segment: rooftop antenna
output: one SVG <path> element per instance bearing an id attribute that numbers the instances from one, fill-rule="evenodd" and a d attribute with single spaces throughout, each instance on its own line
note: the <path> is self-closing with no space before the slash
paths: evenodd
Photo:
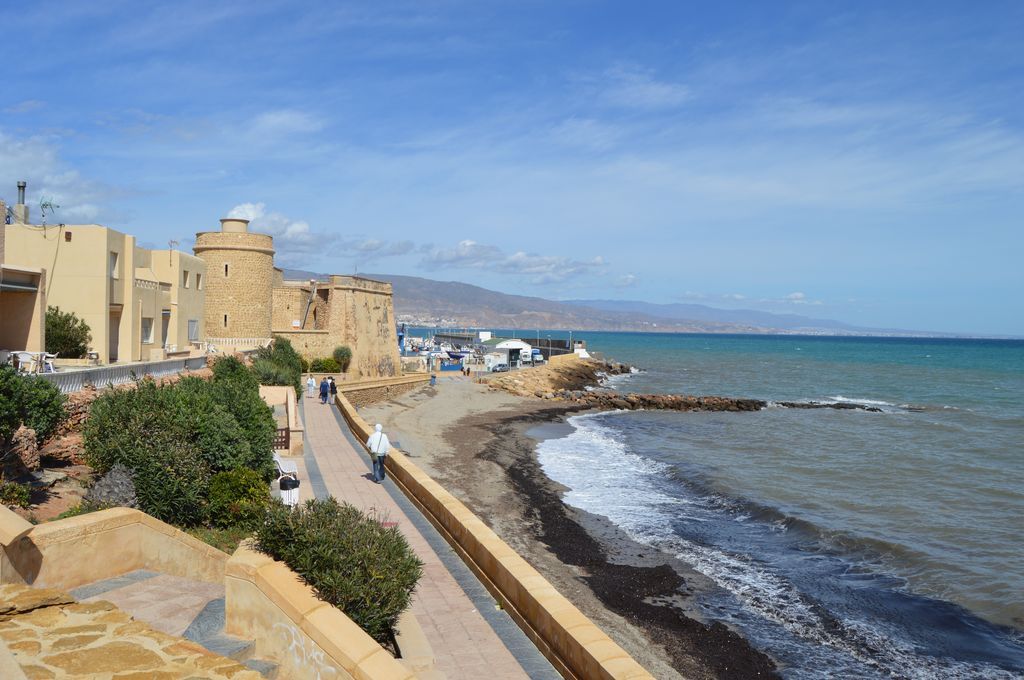
<path id="1" fill-rule="evenodd" d="M 53 215 L 60 206 L 53 203 L 52 197 L 42 197 L 39 204 L 40 208 L 42 225 L 45 226 L 47 214 Z M 24 190 L 19 185 L 19 192 Z"/>
<path id="2" fill-rule="evenodd" d="M 173 264 L 173 251 L 180 243 L 176 240 L 172 239 L 168 241 L 169 251 L 169 264 Z"/>

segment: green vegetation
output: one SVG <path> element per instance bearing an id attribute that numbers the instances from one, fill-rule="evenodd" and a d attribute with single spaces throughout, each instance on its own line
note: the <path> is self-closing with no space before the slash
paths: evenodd
<path id="1" fill-rule="evenodd" d="M 301 375 L 303 371 L 302 357 L 295 351 L 290 342 L 286 338 L 276 337 L 271 344 L 258 350 L 254 355 L 252 370 L 258 380 L 259 384 L 293 386 L 297 393 L 301 393 Z"/>
<path id="2" fill-rule="evenodd" d="M 0 482 L 0 505 L 6 506 L 13 505 L 22 508 L 27 508 L 30 504 L 30 498 L 31 492 L 28 485 L 20 484 L 13 482 Z"/>
<path id="3" fill-rule="evenodd" d="M 409 605 L 413 591 L 422 573 L 422 564 L 396 527 L 385 528 L 381 523 L 350 505 L 330 499 L 312 500 L 294 511 L 279 503 L 271 504 L 266 520 L 256 531 L 256 543 L 259 550 L 285 563 L 316 591 L 318 597 L 336 606 L 378 641 L 386 641 L 399 616 Z"/>
<path id="4" fill-rule="evenodd" d="M 335 359 L 329 357 L 327 358 L 313 360 L 310 365 L 311 372 L 332 373 L 337 373 L 341 372 L 341 368 L 339 364 Z"/>
<path id="5" fill-rule="evenodd" d="M 333 352 L 333 358 L 339 366 L 342 372 L 347 372 L 352 358 L 352 350 L 347 346 L 337 346 Z"/>
<path id="6" fill-rule="evenodd" d="M 59 307 L 48 307 L 45 317 L 45 348 L 48 353 L 55 353 L 66 358 L 85 358 L 91 339 L 90 328 L 84 320 L 80 319 L 72 312 L 61 312 Z"/>
<path id="7" fill-rule="evenodd" d="M 131 473 L 140 509 L 162 520 L 183 526 L 199 525 L 208 518 L 208 493 L 215 473 L 245 468 L 267 483 L 273 474 L 272 441 L 275 426 L 272 409 L 260 399 L 254 376 L 235 358 L 220 359 L 214 366 L 214 379 L 208 382 L 197 378 L 186 378 L 173 385 L 158 386 L 151 380 L 141 380 L 133 390 L 108 390 L 93 403 L 83 431 L 86 460 L 97 472 L 104 473 L 121 462 Z"/>
<path id="8" fill-rule="evenodd" d="M 242 541 L 249 537 L 252 533 L 251 528 L 238 526 L 225 528 L 198 526 L 184 529 L 187 533 L 215 548 L 229 554 L 233 553 Z"/>
<path id="9" fill-rule="evenodd" d="M 263 519 L 271 498 L 266 480 L 258 472 L 245 468 L 239 468 L 216 474 L 210 481 L 208 515 L 211 523 L 218 528 L 255 528 Z"/>
<path id="10" fill-rule="evenodd" d="M 94 503 L 83 500 L 81 503 L 66 510 L 58 515 L 55 520 L 78 516 L 110 508 L 115 506 L 104 503 Z"/>
<path id="11" fill-rule="evenodd" d="M 0 366 L 0 450 L 6 446 L 20 426 L 24 425 L 35 430 L 37 439 L 40 442 L 53 433 L 65 416 L 64 406 L 66 398 L 57 387 L 46 380 L 36 376 L 19 376 L 12 366 Z"/>

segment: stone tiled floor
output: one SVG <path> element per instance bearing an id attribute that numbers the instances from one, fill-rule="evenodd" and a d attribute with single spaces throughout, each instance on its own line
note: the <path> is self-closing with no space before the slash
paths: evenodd
<path id="1" fill-rule="evenodd" d="M 175 636 L 181 636 L 197 616 L 211 601 L 224 597 L 224 585 L 207 583 L 165 574 L 153 574 L 149 572 L 134 572 L 148 576 L 140 579 L 125 579 L 127 583 L 107 583 L 120 586 L 90 595 L 85 588 L 74 591 L 77 596 L 88 595 L 80 601 L 87 602 L 106 600 L 112 603 L 138 620 L 144 621 L 157 630 Z"/>
<path id="2" fill-rule="evenodd" d="M 412 609 L 434 651 L 437 669 L 451 679 L 466 678 L 495 680 L 530 677 L 473 603 L 411 520 L 382 485 L 375 484 L 369 471 L 369 462 L 364 452 L 356 450 L 342 431 L 332 406 L 322 406 L 317 400 L 304 399 L 305 435 L 327 489 L 333 496 L 397 524 L 424 565 L 424 573 L 417 588 Z"/>

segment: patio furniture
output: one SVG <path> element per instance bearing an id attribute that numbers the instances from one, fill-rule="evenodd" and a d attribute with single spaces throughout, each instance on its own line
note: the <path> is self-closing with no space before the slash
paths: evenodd
<path id="1" fill-rule="evenodd" d="M 53 373 L 58 372 L 53 361 L 57 358 L 59 353 L 53 353 L 53 354 L 44 352 L 42 355 L 43 372 L 48 373 Z"/>
<path id="2" fill-rule="evenodd" d="M 17 369 L 19 373 L 25 374 L 36 373 L 38 368 L 38 354 L 25 351 L 20 351 L 15 354 L 17 361 Z"/>

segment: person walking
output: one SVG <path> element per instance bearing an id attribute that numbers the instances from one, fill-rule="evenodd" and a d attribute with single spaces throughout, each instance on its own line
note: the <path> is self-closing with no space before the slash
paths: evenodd
<path id="1" fill-rule="evenodd" d="M 374 481 L 379 484 L 385 479 L 385 459 L 390 449 L 390 443 L 386 434 L 382 433 L 382 424 L 376 424 L 374 433 L 369 436 L 367 440 L 366 445 L 373 457 L 373 473 Z"/>
<path id="2" fill-rule="evenodd" d="M 317 383 L 311 373 L 306 381 L 307 389 L 307 394 L 308 398 L 314 398 Z"/>
<path id="3" fill-rule="evenodd" d="M 337 391 L 337 387 L 334 377 L 328 377 L 329 385 L 330 399 L 332 404 L 336 402 Z"/>
<path id="4" fill-rule="evenodd" d="M 319 387 L 321 403 L 326 404 L 328 399 L 330 388 L 329 384 L 326 377 L 324 377 L 321 382 Z"/>

